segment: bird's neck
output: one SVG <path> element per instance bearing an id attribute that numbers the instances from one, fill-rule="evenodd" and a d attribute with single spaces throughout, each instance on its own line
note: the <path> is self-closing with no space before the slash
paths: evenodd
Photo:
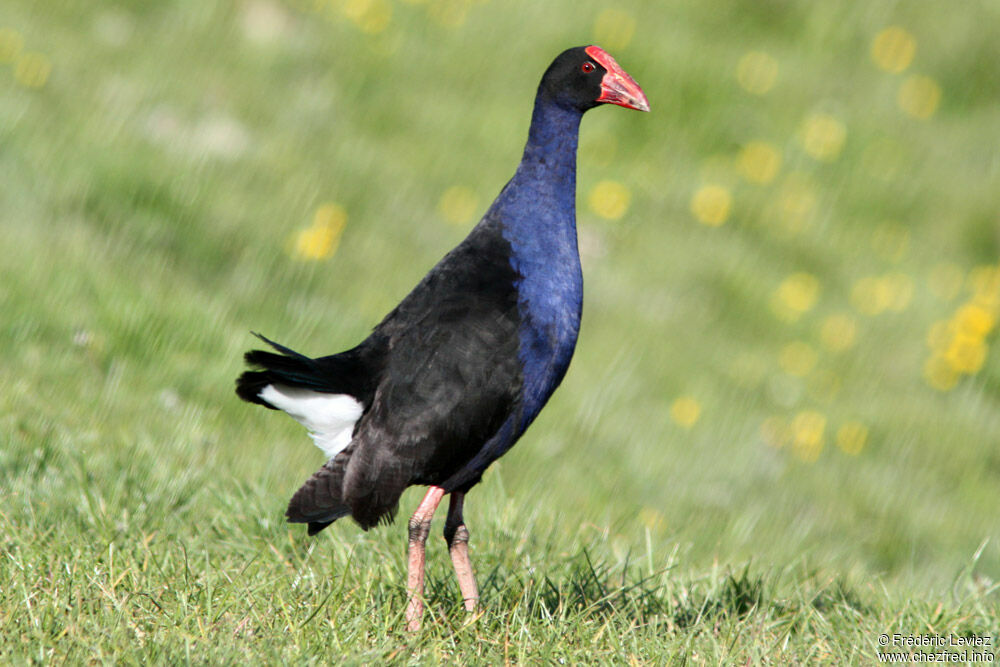
<path id="1" fill-rule="evenodd" d="M 573 214 L 575 210 L 576 163 L 579 128 L 582 112 L 564 108 L 539 95 L 535 102 L 528 139 L 521 162 L 513 181 L 541 190 L 538 194 L 547 195 L 556 199 L 560 205 Z"/>

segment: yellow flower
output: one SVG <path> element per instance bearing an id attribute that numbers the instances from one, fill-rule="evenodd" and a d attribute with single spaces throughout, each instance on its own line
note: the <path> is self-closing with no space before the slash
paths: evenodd
<path id="1" fill-rule="evenodd" d="M 958 333 L 952 339 L 950 344 L 944 353 L 944 358 L 952 369 L 958 373 L 973 374 L 979 371 L 986 359 L 987 346 L 980 336 L 971 336 Z"/>
<path id="2" fill-rule="evenodd" d="M 957 311 L 954 317 L 957 330 L 966 336 L 981 338 L 985 336 L 992 330 L 995 325 L 995 318 L 990 312 L 981 306 L 974 304 L 966 304 Z"/>
<path id="3" fill-rule="evenodd" d="M 852 287 L 850 298 L 852 305 L 860 312 L 867 315 L 877 315 L 885 311 L 890 305 L 892 297 L 887 283 L 874 276 L 869 276 L 858 279 Z"/>
<path id="4" fill-rule="evenodd" d="M 946 390 L 953 387 L 961 374 L 975 374 L 982 368 L 988 353 L 988 346 L 984 339 L 993 329 L 996 323 L 996 313 L 974 300 L 965 304 L 957 310 L 951 320 L 935 322 L 928 332 L 927 342 L 933 351 L 933 355 L 925 365 L 924 372 L 925 380 L 935 388 Z M 981 279 L 985 274 L 981 273 L 976 276 Z"/>
<path id="5" fill-rule="evenodd" d="M 627 12 L 616 8 L 606 8 L 597 15 L 594 27 L 595 42 L 612 51 L 620 51 L 629 45 L 635 30 L 636 20 Z"/>
<path id="6" fill-rule="evenodd" d="M 891 73 L 899 73 L 903 71 L 912 63 L 916 50 L 916 40 L 911 33 L 899 26 L 890 26 L 877 34 L 872 43 L 871 50 L 872 59 L 878 67 Z"/>
<path id="7" fill-rule="evenodd" d="M 27 52 L 18 57 L 14 66 L 14 75 L 17 82 L 26 87 L 33 88 L 39 88 L 45 85 L 51 73 L 52 65 L 48 57 L 41 53 Z"/>
<path id="8" fill-rule="evenodd" d="M 772 89 L 777 79 L 779 67 L 777 61 L 767 53 L 756 51 L 747 52 L 740 60 L 736 70 L 737 80 L 740 86 L 746 91 L 756 95 L 764 95 Z"/>
<path id="9" fill-rule="evenodd" d="M 700 222 L 706 225 L 716 227 L 725 223 L 729 216 L 732 203 L 732 198 L 728 189 L 720 185 L 711 184 L 703 186 L 696 191 L 691 202 L 691 211 Z"/>
<path id="10" fill-rule="evenodd" d="M 867 441 L 868 435 L 868 428 L 859 422 L 847 422 L 838 429 L 836 438 L 837 446 L 848 455 L 856 456 L 862 451 Z"/>
<path id="11" fill-rule="evenodd" d="M 670 415 L 673 421 L 684 428 L 690 428 L 699 420 L 702 408 L 699 402 L 693 398 L 686 395 L 675 400 L 672 404 L 670 410 Z"/>
<path id="12" fill-rule="evenodd" d="M 337 204 L 329 203 L 319 207 L 315 213 L 312 225 L 308 228 L 300 231 L 295 235 L 292 248 L 292 253 L 296 258 L 304 260 L 322 260 L 333 256 L 339 245 L 340 237 L 346 224 L 347 216 L 346 211 Z"/>
<path id="13" fill-rule="evenodd" d="M 459 28 L 466 22 L 468 13 L 470 8 L 470 0 L 432 0 L 428 8 L 428 14 L 437 22 L 446 27 L 455 28 Z"/>
<path id="14" fill-rule="evenodd" d="M 443 193 L 438 204 L 438 209 L 440 213 L 448 222 L 458 225 L 466 224 L 473 221 L 479 206 L 479 199 L 475 192 L 468 187 L 460 186 L 452 186 Z"/>
<path id="15" fill-rule="evenodd" d="M 599 216 L 606 219 L 615 220 L 622 218 L 629 208 L 631 197 L 629 189 L 621 183 L 614 181 L 607 180 L 597 183 L 591 191 L 587 201 L 592 211 Z"/>
<path id="16" fill-rule="evenodd" d="M 826 425 L 826 417 L 817 411 L 802 411 L 795 415 L 791 423 L 791 427 L 793 435 L 793 451 L 797 457 L 806 462 L 813 462 L 817 460 L 824 444 L 824 433 Z"/>
<path id="17" fill-rule="evenodd" d="M 771 300 L 771 307 L 775 314 L 786 321 L 796 321 L 804 313 L 812 309 L 818 300 L 820 285 L 816 277 L 807 273 L 795 273 L 787 277 L 778 287 Z"/>
<path id="18" fill-rule="evenodd" d="M 857 328 L 855 319 L 847 314 L 835 314 L 829 316 L 824 320 L 820 332 L 820 339 L 828 349 L 839 352 L 848 349 L 855 343 Z"/>
<path id="19" fill-rule="evenodd" d="M 764 184 L 772 182 L 780 169 L 782 158 L 780 152 L 770 143 L 759 141 L 748 142 L 742 149 L 738 159 L 740 171 L 747 180 L 755 183 Z"/>
<path id="20" fill-rule="evenodd" d="M 326 259 L 332 255 L 337 244 L 336 237 L 333 231 L 327 227 L 312 227 L 300 231 L 296 238 L 295 247 L 295 253 L 300 259 L 313 260 Z"/>
<path id="21" fill-rule="evenodd" d="M 928 119 L 934 114 L 939 104 L 941 96 L 941 88 L 935 80 L 929 77 L 914 75 L 904 80 L 900 86 L 897 98 L 898 106 L 906 113 L 918 119 Z"/>
<path id="22" fill-rule="evenodd" d="M 795 377 L 804 377 L 812 370 L 817 361 L 817 354 L 813 348 L 805 342 L 795 341 L 783 347 L 779 356 L 779 365 L 784 372 Z"/>
<path id="23" fill-rule="evenodd" d="M 23 37 L 16 31 L 10 28 L 0 28 L 0 64 L 13 63 L 23 47 L 24 43 Z"/>
<path id="24" fill-rule="evenodd" d="M 799 134 L 799 140 L 806 153 L 817 160 L 829 162 L 835 160 L 842 150 L 846 137 L 846 128 L 843 123 L 834 117 L 826 114 L 815 114 L 808 117 L 802 124 Z"/>
<path id="25" fill-rule="evenodd" d="M 392 16 L 392 7 L 388 0 L 347 0 L 341 3 L 341 10 L 347 18 L 356 24 L 361 31 L 367 34 L 376 34 L 381 32 L 388 26 Z"/>

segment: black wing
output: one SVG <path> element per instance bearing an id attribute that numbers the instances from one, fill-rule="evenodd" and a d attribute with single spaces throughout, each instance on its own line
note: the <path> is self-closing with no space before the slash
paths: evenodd
<path id="1" fill-rule="evenodd" d="M 410 484 L 439 484 L 465 465 L 518 407 L 523 383 L 519 359 L 517 275 L 510 262 L 510 246 L 500 233 L 498 224 L 481 223 L 466 240 L 444 258 L 372 333 L 388 344 L 383 371 L 370 408 L 358 423 L 353 443 L 356 447 L 344 475 L 343 497 L 355 519 L 365 528 L 393 515 L 400 494 Z"/>

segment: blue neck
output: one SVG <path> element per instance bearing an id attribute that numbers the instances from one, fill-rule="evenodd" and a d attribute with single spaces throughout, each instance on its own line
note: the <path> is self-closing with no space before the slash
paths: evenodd
<path id="1" fill-rule="evenodd" d="M 520 434 L 534 418 L 563 377 L 575 348 L 582 306 L 583 286 L 577 243 L 575 210 L 577 142 L 582 112 L 564 108 L 540 96 L 536 100 L 528 139 L 521 162 L 514 176 L 497 199 L 489 216 L 500 222 L 501 232 L 511 245 L 511 264 L 520 276 L 517 282 L 519 312 L 521 317 L 519 354 L 524 379 L 522 412 L 513 428 Z"/>
<path id="2" fill-rule="evenodd" d="M 561 107 L 539 95 L 535 101 L 528 140 L 519 166 L 510 185 L 528 189 L 537 195 L 550 197 L 554 199 L 550 204 L 555 204 L 561 211 L 569 213 L 575 232 L 575 209 L 576 163 L 579 127 L 583 112 Z"/>

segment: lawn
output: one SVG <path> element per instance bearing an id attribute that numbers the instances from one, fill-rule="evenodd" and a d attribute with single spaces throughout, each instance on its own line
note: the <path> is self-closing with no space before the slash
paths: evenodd
<path id="1" fill-rule="evenodd" d="M 1000 631 L 1000 357 L 995 348 L 1000 304 L 1000 4 L 735 1 L 503 3 L 478 0 L 308 0 L 174 1 L 4 0 L 0 19 L 0 661 L 16 663 L 400 663 L 865 664 L 876 661 L 880 635 L 994 638 L 981 652 L 994 656 Z M 518 163 L 538 77 L 559 50 L 584 43 L 600 43 L 643 85 L 653 112 L 596 109 L 582 123 L 577 218 L 586 285 L 582 334 L 569 374 L 540 419 L 470 494 L 465 508 L 483 604 L 473 617 L 463 612 L 443 540 L 430 540 L 426 628 L 404 633 L 406 522 L 364 533 L 346 519 L 312 539 L 282 520 L 288 497 L 323 461 L 293 420 L 240 403 L 232 389 L 255 330 L 315 357 L 353 346 L 477 220 Z M 412 512 L 423 490 L 409 490 L 399 512 Z"/>

